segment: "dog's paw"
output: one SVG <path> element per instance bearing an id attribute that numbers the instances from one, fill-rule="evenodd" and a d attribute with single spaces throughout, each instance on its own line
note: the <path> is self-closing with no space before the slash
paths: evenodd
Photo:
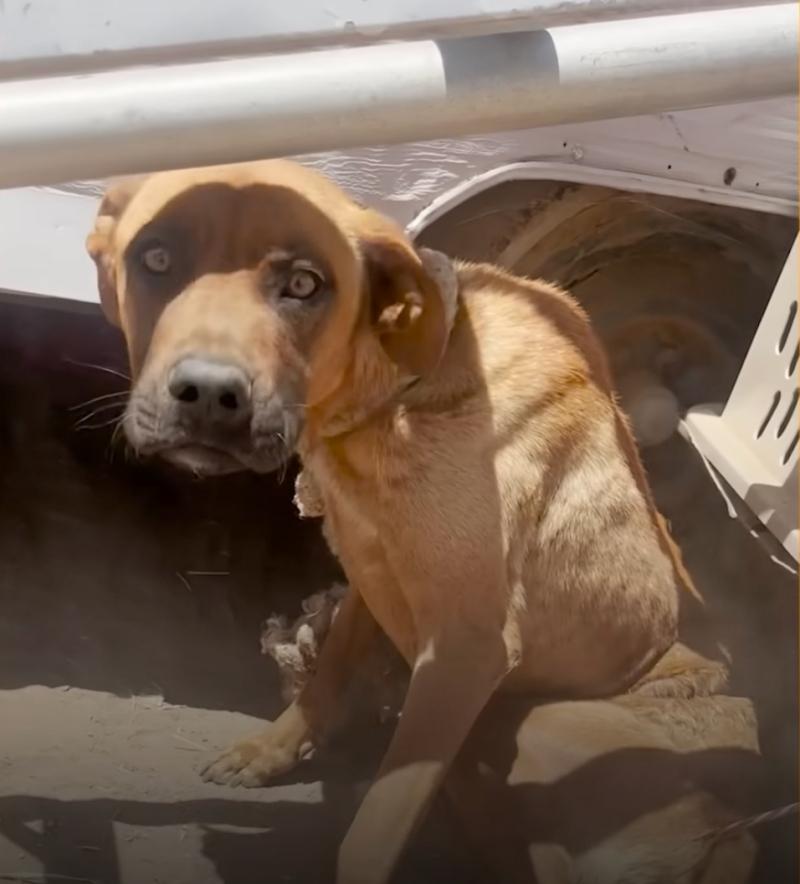
<path id="1" fill-rule="evenodd" d="M 263 786 L 273 779 L 290 771 L 302 760 L 310 756 L 312 749 L 310 742 L 297 747 L 295 742 L 284 741 L 277 735 L 268 733 L 237 743 L 201 771 L 202 779 L 207 782 L 252 788 Z"/>

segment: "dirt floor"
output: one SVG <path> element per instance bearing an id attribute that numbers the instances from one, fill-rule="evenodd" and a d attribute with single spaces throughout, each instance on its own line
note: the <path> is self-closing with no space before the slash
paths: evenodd
<path id="1" fill-rule="evenodd" d="M 232 740 L 247 734 L 280 709 L 275 670 L 259 652 L 259 624 L 272 610 L 295 611 L 302 596 L 327 586 L 337 573 L 313 523 L 298 523 L 291 506 L 291 479 L 241 477 L 201 484 L 148 465 L 128 462 L 110 442 L 113 398 L 79 409 L 78 403 L 125 388 L 124 378 L 79 363 L 124 368 L 118 339 L 96 317 L 3 307 L 0 311 L 0 669 L 0 881 L 196 884 L 330 881 L 331 857 L 378 757 L 385 732 L 376 729 L 348 736 L 286 783 L 250 792 L 202 784 L 196 769 Z M 712 609 L 715 625 L 737 660 L 734 690 L 755 699 L 768 766 L 764 784 L 768 803 L 793 801 L 797 780 L 796 578 L 771 562 L 739 522 L 731 520 L 695 454 L 678 439 L 658 450 L 648 463 L 659 498 Z M 444 814 L 437 814 L 400 877 L 408 884 L 479 880 L 472 856 Z M 758 881 L 780 884 L 796 879 L 794 820 L 764 830 Z"/>

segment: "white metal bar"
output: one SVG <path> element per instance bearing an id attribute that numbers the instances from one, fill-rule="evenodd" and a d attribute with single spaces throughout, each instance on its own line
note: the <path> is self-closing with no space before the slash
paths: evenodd
<path id="1" fill-rule="evenodd" d="M 87 0 L 4 0 L 0 5 L 0 78 L 71 72 L 144 63 L 198 60 L 325 46 L 362 45 L 367 42 L 463 37 L 647 16 L 770 4 L 773 0 L 384 0 L 375 3 L 362 0 L 293 0 L 290 4 L 256 0 Z"/>
<path id="2" fill-rule="evenodd" d="M 370 144 L 383 144 L 746 101 L 793 92 L 796 88 L 797 15 L 794 3 L 749 9 L 699 13 L 440 42 L 427 41 L 122 71 L 0 83 L 0 186 L 51 182 L 180 166 L 226 162 Z"/>

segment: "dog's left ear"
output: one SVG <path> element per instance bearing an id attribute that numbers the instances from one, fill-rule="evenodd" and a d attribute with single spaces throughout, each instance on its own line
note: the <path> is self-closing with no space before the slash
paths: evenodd
<path id="1" fill-rule="evenodd" d="M 362 240 L 362 251 L 366 268 L 367 297 L 371 324 L 385 352 L 404 373 L 415 376 L 423 376 L 435 368 L 444 353 L 455 313 L 455 273 L 448 259 L 440 253 L 422 250 L 418 254 L 402 233 L 387 227 Z"/>

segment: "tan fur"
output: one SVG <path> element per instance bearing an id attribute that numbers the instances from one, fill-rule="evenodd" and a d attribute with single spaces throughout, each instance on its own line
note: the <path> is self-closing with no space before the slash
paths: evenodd
<path id="1" fill-rule="evenodd" d="M 650 693 L 683 695 L 714 689 L 724 681 L 724 671 L 675 646 L 681 593 L 690 586 L 655 508 L 625 419 L 615 401 L 604 356 L 584 314 L 568 295 L 544 283 L 519 279 L 490 266 L 456 265 L 460 306 L 451 321 L 437 281 L 399 229 L 383 217 L 359 207 L 325 179 L 290 163 L 268 163 L 160 174 L 102 211 L 89 247 L 98 265 L 106 311 L 125 331 L 136 382 L 127 429 L 134 445 L 185 461 L 186 433 L 167 432 L 165 380 L 178 355 L 199 352 L 247 366 L 259 404 L 253 422 L 281 403 L 285 421 L 295 417 L 299 398 L 304 420 L 293 438 L 319 487 L 328 531 L 352 587 L 332 624 L 314 679 L 267 732 L 234 748 L 206 770 L 209 779 L 255 786 L 288 769 L 319 739 L 378 623 L 411 667 L 410 684 L 394 740 L 339 852 L 338 882 L 385 883 L 483 707 L 496 691 L 522 691 L 540 696 L 599 697 L 625 691 L 646 680 Z M 300 248 L 325 269 L 333 289 L 329 304 L 313 318 L 280 300 L 273 254 Z M 129 247 L 143 228 L 157 228 L 165 218 L 192 271 L 154 287 L 132 263 Z M 240 440 L 222 454 L 201 450 L 203 468 L 270 463 Z"/>

